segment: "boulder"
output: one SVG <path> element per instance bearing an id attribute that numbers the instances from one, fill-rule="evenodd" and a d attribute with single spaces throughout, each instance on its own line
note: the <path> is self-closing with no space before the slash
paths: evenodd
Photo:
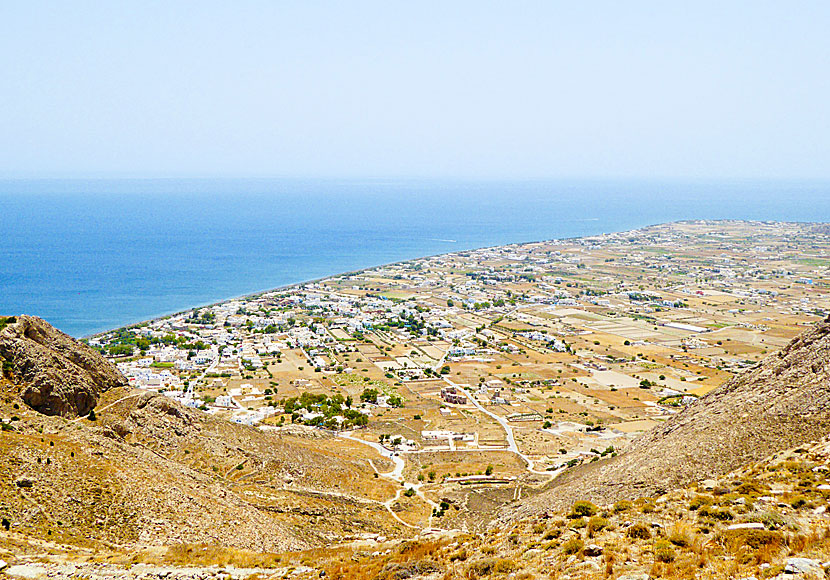
<path id="1" fill-rule="evenodd" d="M 761 530 L 765 529 L 764 524 L 759 522 L 749 522 L 745 523 L 741 523 L 729 525 L 727 528 L 728 531 L 736 530 L 749 529 L 756 529 Z"/>
<path id="2" fill-rule="evenodd" d="M 806 574 L 823 575 L 823 569 L 820 561 L 806 558 L 795 558 L 788 558 L 785 565 L 784 572 L 786 574 Z"/>
<path id="3" fill-rule="evenodd" d="M 59 331 L 40 318 L 25 315 L 17 317 L 17 321 L 0 331 L 0 359 L 8 363 L 3 365 L 10 371 L 9 377 L 13 383 L 19 387 L 19 394 L 25 404 L 37 411 L 46 415 L 79 416 L 87 415 L 95 406 L 101 393 L 111 388 L 128 386 L 128 382 L 114 366 L 101 355 L 86 345 Z"/>
<path id="4" fill-rule="evenodd" d="M 47 571 L 44 567 L 33 564 L 21 564 L 11 566 L 5 569 L 4 573 L 10 577 L 14 578 L 31 579 L 43 578 L 47 576 Z"/>

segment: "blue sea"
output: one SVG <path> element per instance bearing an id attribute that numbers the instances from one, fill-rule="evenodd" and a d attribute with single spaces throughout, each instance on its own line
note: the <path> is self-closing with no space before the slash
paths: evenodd
<path id="1" fill-rule="evenodd" d="M 73 336 L 83 336 L 196 306 L 333 274 L 416 257 L 493 245 L 579 236 L 622 230 L 674 220 L 739 218 L 761 220 L 830 221 L 830 182 L 723 182 L 592 181 L 522 182 L 273 180 L 125 179 L 119 180 L 0 180 L 0 314 L 37 314 Z"/>

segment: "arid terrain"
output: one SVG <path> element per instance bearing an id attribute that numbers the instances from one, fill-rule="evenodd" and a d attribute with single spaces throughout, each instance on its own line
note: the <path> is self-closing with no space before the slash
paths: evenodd
<path id="1" fill-rule="evenodd" d="M 830 229 L 813 223 L 683 222 L 594 237 L 481 249 L 375 268 L 208 306 L 76 341 L 32 316 L 1 318 L 0 469 L 0 555 L 11 577 L 88 577 L 435 578 L 648 578 L 823 577 L 830 563 L 830 446 L 830 301 Z"/>

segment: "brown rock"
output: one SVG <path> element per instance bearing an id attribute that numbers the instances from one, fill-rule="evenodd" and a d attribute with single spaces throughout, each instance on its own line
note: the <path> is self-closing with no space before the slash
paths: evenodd
<path id="1" fill-rule="evenodd" d="M 24 315 L 17 318 L 17 322 L 8 326 L 0 332 L 0 357 L 11 364 L 11 379 L 20 389 L 20 396 L 27 405 L 46 415 L 79 416 L 88 414 L 95 406 L 101 393 L 111 388 L 127 386 L 127 381 L 116 368 L 98 353 L 86 345 L 59 331 L 40 318 Z"/>

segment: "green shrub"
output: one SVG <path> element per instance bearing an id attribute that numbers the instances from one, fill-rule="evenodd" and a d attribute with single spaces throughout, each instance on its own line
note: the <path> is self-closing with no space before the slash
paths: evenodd
<path id="1" fill-rule="evenodd" d="M 587 531 L 589 535 L 593 535 L 595 533 L 607 528 L 609 524 L 608 520 L 600 516 L 594 516 L 589 519 L 587 526 Z"/>
<path id="2" fill-rule="evenodd" d="M 677 556 L 676 552 L 670 543 L 664 540 L 660 540 L 655 543 L 654 552 L 655 560 L 659 562 L 669 563 L 674 561 Z"/>
<path id="3" fill-rule="evenodd" d="M 728 509 L 720 509 L 710 505 L 702 506 L 698 511 L 700 517 L 707 517 L 722 521 L 729 521 L 734 519 L 734 514 Z"/>
<path id="4" fill-rule="evenodd" d="M 517 568 L 516 564 L 512 559 L 501 558 L 495 563 L 494 570 L 496 573 L 505 574 L 512 572 Z"/>
<path id="5" fill-rule="evenodd" d="M 648 526 L 642 523 L 638 523 L 631 526 L 626 530 L 626 534 L 629 538 L 638 539 L 651 539 L 651 532 Z"/>
<path id="6" fill-rule="evenodd" d="M 687 534 L 680 530 L 674 529 L 669 536 L 668 540 L 672 544 L 681 548 L 689 546 L 691 542 Z"/>
<path id="7" fill-rule="evenodd" d="M 789 503 L 794 509 L 800 508 L 807 504 L 807 500 L 803 495 L 797 495 L 790 498 Z"/>
<path id="8" fill-rule="evenodd" d="M 617 502 L 613 506 L 613 511 L 616 513 L 621 513 L 629 510 L 633 508 L 633 502 L 626 500 L 622 500 Z"/>
<path id="9" fill-rule="evenodd" d="M 765 485 L 753 480 L 743 482 L 736 488 L 735 493 L 746 496 L 755 497 L 762 495 L 768 491 L 768 487 Z"/>
<path id="10" fill-rule="evenodd" d="M 689 510 L 694 511 L 704 506 L 708 506 L 712 504 L 714 500 L 710 497 L 706 496 L 697 496 L 692 499 L 689 505 Z"/>
<path id="11" fill-rule="evenodd" d="M 578 501 L 574 503 L 572 515 L 574 517 L 590 517 L 595 515 L 598 511 L 598 507 L 589 501 Z"/>
<path id="12" fill-rule="evenodd" d="M 781 547 L 784 541 L 781 533 L 776 531 L 749 529 L 742 529 L 740 530 L 733 530 L 725 532 L 724 536 L 728 544 L 734 549 L 744 545 L 756 550 L 769 546 L 777 548 Z"/>
<path id="13" fill-rule="evenodd" d="M 581 539 L 577 538 L 573 538 L 564 543 L 562 547 L 564 553 L 570 555 L 576 554 L 582 551 L 584 547 L 584 543 Z"/>
<path id="14" fill-rule="evenodd" d="M 468 567 L 468 571 L 473 577 L 480 576 L 485 576 L 490 574 L 494 571 L 497 561 L 495 558 L 488 558 L 476 561 L 471 563 Z"/>
<path id="15" fill-rule="evenodd" d="M 766 528 L 771 530 L 783 528 L 787 525 L 787 521 L 777 512 L 762 512 L 750 515 L 745 518 L 745 521 L 752 522 L 763 523 Z"/>
<path id="16" fill-rule="evenodd" d="M 587 520 L 584 518 L 580 518 L 573 520 L 570 525 L 570 528 L 575 530 L 585 528 L 587 525 Z"/>

